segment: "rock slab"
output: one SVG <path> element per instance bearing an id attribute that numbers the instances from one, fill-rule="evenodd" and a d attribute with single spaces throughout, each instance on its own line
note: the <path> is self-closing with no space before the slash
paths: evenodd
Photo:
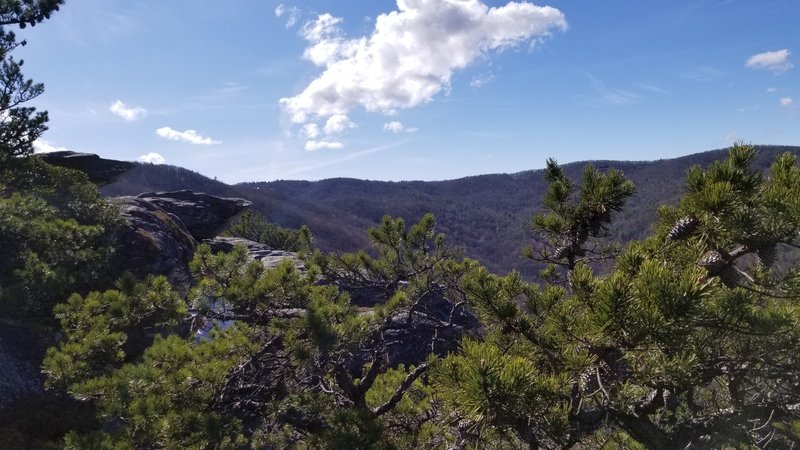
<path id="1" fill-rule="evenodd" d="M 59 152 L 44 153 L 37 155 L 43 160 L 49 164 L 81 171 L 87 174 L 91 182 L 100 185 L 110 184 L 115 181 L 124 174 L 136 166 L 133 162 L 106 159 L 102 158 L 95 154 L 72 152 L 74 151 L 57 151 Z"/>

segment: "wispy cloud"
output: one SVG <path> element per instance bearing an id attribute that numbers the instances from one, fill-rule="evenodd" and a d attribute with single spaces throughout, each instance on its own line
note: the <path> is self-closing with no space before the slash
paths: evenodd
<path id="1" fill-rule="evenodd" d="M 147 116 L 147 112 L 145 108 L 139 107 L 132 107 L 127 105 L 120 100 L 118 100 L 113 103 L 109 109 L 110 112 L 130 122 L 138 120 Z"/>
<path id="2" fill-rule="evenodd" d="M 727 72 L 717 68 L 709 66 L 702 66 L 687 70 L 680 73 L 681 78 L 699 82 L 710 82 L 727 75 Z"/>
<path id="3" fill-rule="evenodd" d="M 156 134 L 161 137 L 169 140 L 185 142 L 198 145 L 209 145 L 222 143 L 220 142 L 209 137 L 203 136 L 196 131 L 191 129 L 183 131 L 178 131 L 168 127 L 163 127 L 156 130 Z"/>
<path id="4" fill-rule="evenodd" d="M 795 67 L 789 59 L 791 53 L 787 48 L 775 51 L 769 51 L 753 55 L 754 56 L 749 57 L 745 63 L 745 67 L 753 69 L 763 69 L 771 71 L 776 74 L 782 74 Z"/>
<path id="5" fill-rule="evenodd" d="M 343 148 L 343 143 L 336 141 L 332 141 L 323 139 L 318 141 L 312 140 L 307 141 L 304 148 L 308 151 L 314 151 L 322 149 L 339 149 Z"/>
<path id="6" fill-rule="evenodd" d="M 373 154 L 381 152 L 407 144 L 409 140 L 403 140 L 401 141 L 373 147 L 362 150 L 349 153 L 339 158 L 324 161 L 320 161 L 309 164 L 306 164 L 294 167 L 288 167 L 283 170 L 283 173 L 290 175 L 296 175 L 340 164 L 361 158 Z"/>
<path id="7" fill-rule="evenodd" d="M 794 102 L 793 103 L 793 99 L 789 97 L 784 97 L 779 99 L 779 102 L 781 106 L 786 107 L 792 106 Z"/>
<path id="8" fill-rule="evenodd" d="M 152 164 L 163 164 L 167 161 L 163 156 L 155 152 L 151 152 L 144 155 L 139 156 L 136 161 Z"/>
<path id="9" fill-rule="evenodd" d="M 215 88 L 203 94 L 192 97 L 191 99 L 195 101 L 207 103 L 218 103 L 230 100 L 237 97 L 248 88 L 248 86 L 237 82 L 225 82 L 221 87 Z"/>
<path id="10" fill-rule="evenodd" d="M 299 20 L 302 14 L 301 10 L 297 7 L 288 7 L 283 4 L 279 4 L 274 11 L 276 17 L 281 18 L 286 17 L 286 22 L 285 24 L 286 28 L 290 28 L 294 26 Z"/>
<path id="11" fill-rule="evenodd" d="M 474 89 L 478 89 L 482 87 L 491 82 L 495 78 L 493 74 L 483 74 L 474 76 L 470 82 L 470 86 L 474 88 Z"/>
<path id="12" fill-rule="evenodd" d="M 404 132 L 407 133 L 413 133 L 419 130 L 415 127 L 407 127 L 399 121 L 391 121 L 383 125 L 383 130 L 386 131 L 392 132 L 396 134 Z"/>
<path id="13" fill-rule="evenodd" d="M 600 106 L 604 105 L 621 106 L 632 104 L 640 100 L 642 95 L 630 89 L 614 88 L 610 87 L 605 83 L 590 73 L 586 73 L 593 90 L 591 93 L 577 96 L 579 102 L 591 106 Z"/>
<path id="14" fill-rule="evenodd" d="M 648 92 L 655 94 L 669 94 L 669 91 L 665 88 L 657 84 L 648 82 L 640 82 L 635 84 L 635 87 L 640 90 Z"/>

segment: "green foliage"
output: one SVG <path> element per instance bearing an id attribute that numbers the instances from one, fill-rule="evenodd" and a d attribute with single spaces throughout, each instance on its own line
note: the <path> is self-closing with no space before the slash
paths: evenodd
<path id="1" fill-rule="evenodd" d="M 194 335 L 187 338 L 158 324 L 185 317 L 183 304 L 160 278 L 140 284 L 124 278 L 115 291 L 74 296 L 55 309 L 64 331 L 64 342 L 43 363 L 51 384 L 96 407 L 101 428 L 70 433 L 67 448 L 522 448 L 739 448 L 788 447 L 797 439 L 800 420 L 800 269 L 778 266 L 769 255 L 800 246 L 800 168 L 792 155 L 779 156 L 768 175 L 750 167 L 756 156 L 750 147 L 734 146 L 726 160 L 688 172 L 686 196 L 677 207 L 665 207 L 652 236 L 615 254 L 615 264 L 598 269 L 593 263 L 614 249 L 594 245 L 610 231 L 612 213 L 622 209 L 634 188 L 620 173 L 586 169 L 580 189 L 555 162 L 548 162 L 545 205 L 549 212 L 534 219 L 537 227 L 568 252 L 558 258 L 546 249 L 538 255 L 559 266 L 564 276 L 542 286 L 527 283 L 517 272 L 496 276 L 446 245 L 431 214 L 408 228 L 403 220 L 387 217 L 369 233 L 375 253 L 310 254 L 303 272 L 289 260 L 272 270 L 248 258 L 244 248 L 217 255 L 201 244 L 190 267 L 197 282 L 188 295 Z M 468 303 L 483 319 L 483 332 L 461 340 L 461 347 L 432 355 L 418 365 L 389 367 L 389 347 L 404 332 L 414 333 L 413 317 L 432 318 L 431 298 L 447 302 L 453 314 Z M 354 305 L 362 289 L 379 298 L 378 305 Z"/>
<path id="2" fill-rule="evenodd" d="M 501 278 L 479 271 L 464 284 L 469 299 L 490 329 L 483 343 L 465 343 L 463 354 L 449 356 L 436 374 L 448 404 L 475 429 L 505 427 L 526 443 L 547 448 L 574 445 L 661 448 L 707 447 L 786 446 L 792 441 L 800 400 L 797 341 L 800 337 L 800 301 L 797 271 L 778 271 L 761 254 L 799 245 L 800 228 L 796 217 L 800 170 L 792 155 L 777 157 L 769 178 L 749 166 L 756 156 L 752 148 L 734 145 L 727 160 L 712 164 L 707 170 L 692 168 L 687 177 L 687 193 L 678 208 L 662 208 L 663 219 L 650 239 L 630 245 L 618 258 L 614 271 L 598 277 L 583 263 L 568 266 L 569 289 L 530 287 L 514 274 Z M 545 202 L 554 213 L 537 222 L 554 232 L 568 230 L 574 205 L 567 203 L 572 187 L 555 165 L 548 168 L 552 188 Z M 714 265 L 708 264 L 710 251 L 717 257 Z M 538 399 L 527 391 L 548 393 Z M 675 233 L 676 222 L 686 229 Z M 535 391 L 544 384 L 552 389 Z"/>
<path id="3" fill-rule="evenodd" d="M 52 347 L 48 351 L 43 364 L 43 371 L 48 377 L 47 386 L 53 388 L 68 388 L 81 380 L 99 375 L 125 360 L 125 346 L 130 332 L 141 333 L 147 328 L 175 324 L 186 312 L 185 306 L 180 298 L 172 289 L 165 277 L 153 277 L 142 283 L 137 283 L 127 276 L 118 282 L 119 290 L 92 292 L 85 296 L 74 294 L 64 303 L 57 305 L 54 312 L 62 327 L 64 338 L 58 348 Z"/>
<path id="4" fill-rule="evenodd" d="M 210 445 L 234 449 L 240 440 L 239 424 L 234 418 L 221 416 L 208 408 L 227 372 L 245 353 L 254 351 L 246 328 L 231 330 L 214 339 L 196 343 L 171 333 L 164 339 L 159 333 L 169 333 L 180 320 L 186 317 L 186 306 L 164 277 L 153 277 L 140 284 L 127 275 L 118 282 L 118 290 L 91 293 L 85 297 L 75 294 L 55 308 L 56 317 L 60 320 L 65 339 L 58 347 L 49 349 L 43 364 L 49 389 L 66 389 L 75 398 L 83 402 L 93 401 L 98 410 L 98 419 L 105 422 L 121 420 L 120 424 L 96 432 L 71 433 L 66 439 L 66 448 L 132 448 L 173 447 L 205 448 Z"/>
<path id="5" fill-rule="evenodd" d="M 542 202 L 548 213 L 533 215 L 532 228 L 543 235 L 548 241 L 551 248 L 544 247 L 536 251 L 532 248 L 525 249 L 525 254 L 534 260 L 551 264 L 541 277 L 549 282 L 560 283 L 565 281 L 555 270 L 555 266 L 560 266 L 571 272 L 580 261 L 588 263 L 602 261 L 612 258 L 616 252 L 616 246 L 601 243 L 597 240 L 608 235 L 612 215 L 621 211 L 628 200 L 635 192 L 634 184 L 615 168 L 601 174 L 592 164 L 585 166 L 580 190 L 576 194 L 576 186 L 566 175 L 564 171 L 553 159 L 548 159 L 544 175 L 548 187 Z"/>
<path id="6" fill-rule="evenodd" d="M 308 227 L 304 226 L 297 230 L 290 229 L 281 227 L 273 223 L 269 222 L 258 211 L 246 210 L 241 216 L 238 222 L 232 225 L 229 229 L 225 231 L 224 235 L 242 238 L 261 243 L 266 245 L 273 249 L 297 252 L 306 252 L 311 250 L 312 246 L 312 237 Z"/>
<path id="7" fill-rule="evenodd" d="M 33 143 L 47 129 L 46 124 L 48 118 L 46 112 L 36 112 L 35 108 L 19 106 L 41 95 L 44 89 L 43 85 L 24 78 L 21 70 L 24 61 L 16 61 L 8 54 L 20 45 L 25 45 L 25 41 L 17 42 L 14 34 L 3 27 L 14 24 L 24 29 L 28 25 L 33 26 L 49 17 L 52 12 L 57 11 L 64 0 L 41 0 L 35 1 L 5 0 L 0 5 L 0 114 L 0 172 L 12 164 L 14 158 L 27 156 L 33 153 Z"/>

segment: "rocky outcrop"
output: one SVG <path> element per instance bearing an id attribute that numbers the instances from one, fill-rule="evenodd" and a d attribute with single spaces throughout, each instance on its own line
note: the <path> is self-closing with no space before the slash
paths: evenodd
<path id="1" fill-rule="evenodd" d="M 271 269 L 276 267 L 285 260 L 291 260 L 296 268 L 304 272 L 306 268 L 303 262 L 296 253 L 280 250 L 275 250 L 263 244 L 242 238 L 218 236 L 203 242 L 209 245 L 214 253 L 221 252 L 228 252 L 232 250 L 234 246 L 240 245 L 245 247 L 250 258 L 261 262 L 266 268 Z"/>
<path id="2" fill-rule="evenodd" d="M 215 237 L 227 228 L 231 222 L 243 211 L 253 203 L 248 200 L 237 198 L 227 198 L 201 193 L 197 193 L 187 190 L 178 191 L 140 194 L 137 198 L 143 199 L 163 210 L 180 218 L 183 223 L 194 238 L 198 240 L 209 239 Z"/>
<path id="3" fill-rule="evenodd" d="M 79 153 L 71 151 L 57 151 L 59 152 L 44 153 L 37 155 L 43 160 L 52 165 L 78 170 L 86 173 L 91 181 L 96 184 L 101 185 L 109 184 L 115 181 L 121 176 L 136 166 L 134 163 L 100 158 L 97 154 Z"/>
<path id="4" fill-rule="evenodd" d="M 44 394 L 44 381 L 40 366 L 46 346 L 52 343 L 41 333 L 37 333 L 33 327 L 3 319 L 0 323 L 0 410 L 15 400 L 25 397 L 36 397 Z"/>
<path id="5" fill-rule="evenodd" d="M 114 246 L 115 250 L 112 265 L 122 272 L 130 272 L 141 279 L 148 274 L 165 275 L 176 289 L 184 295 L 188 290 L 191 278 L 188 266 L 197 244 L 196 240 L 189 232 L 179 217 L 167 212 L 145 199 L 134 197 L 120 197 L 113 200 L 119 205 L 124 225 L 119 228 Z"/>
<path id="6" fill-rule="evenodd" d="M 128 271 L 139 277 L 143 277 L 147 274 L 165 275 L 183 296 L 189 289 L 191 276 L 188 266 L 199 240 L 226 228 L 227 224 L 251 203 L 247 200 L 236 198 L 225 198 L 188 191 L 149 193 L 133 197 L 118 197 L 112 200 L 119 205 L 124 224 L 118 230 L 115 246 L 114 267 L 118 267 L 121 272 Z"/>

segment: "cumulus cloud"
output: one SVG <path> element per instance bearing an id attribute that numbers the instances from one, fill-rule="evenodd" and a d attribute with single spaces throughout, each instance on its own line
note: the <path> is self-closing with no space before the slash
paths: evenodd
<path id="1" fill-rule="evenodd" d="M 403 132 L 409 133 L 413 133 L 417 131 L 417 128 L 413 128 L 407 127 L 398 121 L 390 121 L 392 122 L 385 123 L 383 127 L 384 131 L 389 131 L 395 133 L 395 134 Z"/>
<path id="2" fill-rule="evenodd" d="M 323 129 L 326 134 L 337 134 L 342 132 L 348 129 L 357 127 L 357 125 L 349 119 L 346 115 L 340 114 L 335 114 L 330 117 L 326 122 Z"/>
<path id="3" fill-rule="evenodd" d="M 144 108 L 138 107 L 129 107 L 119 99 L 112 104 L 110 108 L 110 112 L 120 117 L 129 122 L 134 121 L 146 117 L 147 112 Z"/>
<path id="4" fill-rule="evenodd" d="M 200 135 L 196 130 L 177 131 L 169 127 L 163 127 L 156 130 L 156 134 L 161 137 L 169 140 L 186 142 L 199 145 L 209 145 L 222 143 L 220 141 L 214 140 L 209 137 Z"/>
<path id="5" fill-rule="evenodd" d="M 554 32 L 568 28 L 565 17 L 557 8 L 537 6 L 527 2 L 512 2 L 500 7 L 490 7 L 478 0 L 397 0 L 397 10 L 376 17 L 374 31 L 368 36 L 351 39 L 345 38 L 339 27 L 343 19 L 324 13 L 303 26 L 301 34 L 308 43 L 304 57 L 324 70 L 298 95 L 281 99 L 280 103 L 295 124 L 305 123 L 315 118 L 346 114 L 357 106 L 369 111 L 390 114 L 399 109 L 410 108 L 429 101 L 438 93 L 448 88 L 453 73 L 466 67 L 482 55 L 528 43 L 534 44 Z"/>
<path id="6" fill-rule="evenodd" d="M 308 123 L 303 126 L 300 131 L 300 136 L 310 139 L 314 139 L 318 137 L 321 133 L 317 124 L 315 123 Z"/>
<path id="7" fill-rule="evenodd" d="M 784 98 L 780 98 L 779 101 L 780 105 L 786 107 L 791 106 L 793 103 L 793 99 L 788 97 L 782 97 Z"/>
<path id="8" fill-rule="evenodd" d="M 67 147 L 58 147 L 53 145 L 47 141 L 40 139 L 38 139 L 33 142 L 34 153 L 48 153 L 62 151 L 68 151 Z"/>
<path id="9" fill-rule="evenodd" d="M 756 54 L 747 59 L 745 65 L 747 68 L 758 69 L 764 69 L 772 71 L 776 74 L 780 74 L 786 72 L 794 67 L 792 63 L 789 59 L 791 52 L 787 49 L 782 49 L 782 50 L 762 52 L 762 53 Z"/>
<path id="10" fill-rule="evenodd" d="M 339 149 L 343 148 L 343 144 L 341 142 L 325 140 L 321 140 L 317 141 L 313 140 L 310 140 L 305 143 L 305 150 L 309 151 L 313 151 L 323 149 Z"/>
<path id="11" fill-rule="evenodd" d="M 155 152 L 151 152 L 144 155 L 138 156 L 137 160 L 144 163 L 155 164 L 163 164 L 167 161 L 163 156 Z"/>
<path id="12" fill-rule="evenodd" d="M 296 7 L 287 7 L 283 4 L 279 4 L 275 9 L 274 14 L 278 18 L 286 17 L 286 28 L 290 28 L 294 26 L 298 21 L 301 15 L 300 9 Z"/>

